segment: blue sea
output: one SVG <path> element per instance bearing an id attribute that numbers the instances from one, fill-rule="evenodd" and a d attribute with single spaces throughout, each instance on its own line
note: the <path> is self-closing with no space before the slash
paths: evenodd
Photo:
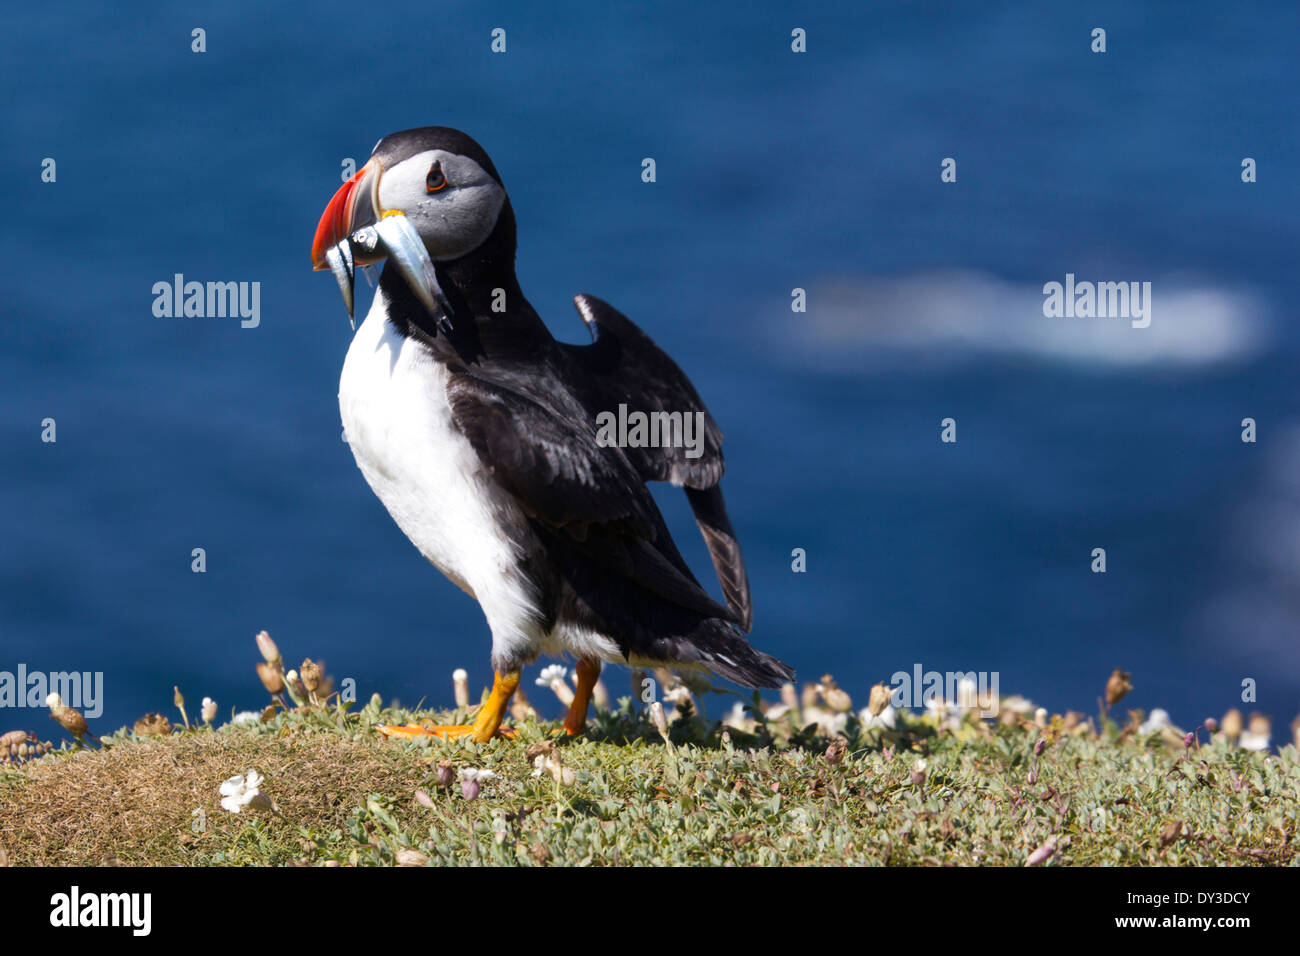
<path id="1" fill-rule="evenodd" d="M 335 392 L 351 333 L 335 284 L 307 261 L 315 224 L 351 159 L 359 166 L 381 135 L 415 125 L 455 125 L 481 141 L 504 177 L 518 218 L 520 283 L 559 339 L 585 341 L 571 296 L 600 295 L 640 323 L 687 370 L 727 435 L 725 494 L 750 567 L 757 643 L 813 680 L 829 672 L 863 705 L 869 685 L 902 670 L 985 671 L 1047 708 L 1092 711 L 1112 668 L 1134 673 L 1128 707 L 1164 707 L 1185 728 L 1234 706 L 1272 716 L 1276 743 L 1300 707 L 1300 350 L 1294 289 L 1300 222 L 1295 5 L 958 3 L 792 4 L 759 1 L 724 9 L 675 1 L 640 10 L 561 4 L 88 4 L 15 5 L 1 34 L 5 289 L 0 319 L 0 670 L 103 672 L 102 731 L 170 706 L 173 685 L 230 711 L 264 705 L 253 634 L 267 628 L 292 664 L 310 655 L 366 697 L 450 704 L 452 669 L 466 667 L 476 687 L 490 680 L 488 631 L 476 605 L 419 557 L 366 486 L 342 438 Z M 1151 282 L 1149 328 L 1119 318 L 1045 317 L 1043 284 L 1076 280 Z M 260 283 L 260 319 L 155 317 L 153 286 L 184 279 Z M 706 554 L 678 491 L 656 492 L 689 560 L 713 586 Z M 0 714 L 0 727 L 48 728 L 43 710 Z M 642 182 L 642 159 L 655 159 L 656 182 Z M 806 31 L 806 53 L 792 51 L 792 30 Z M 1092 52 L 1094 28 L 1106 30 L 1106 52 Z M 939 440 L 951 417 L 958 441 Z"/>

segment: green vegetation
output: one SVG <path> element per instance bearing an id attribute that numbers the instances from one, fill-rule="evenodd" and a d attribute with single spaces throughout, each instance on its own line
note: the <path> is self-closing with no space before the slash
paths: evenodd
<path id="1" fill-rule="evenodd" d="M 13 865 L 443 865 L 783 864 L 1010 865 L 1179 864 L 1297 864 L 1300 763 L 1294 745 L 1269 754 L 1237 748 L 1222 732 L 1187 745 L 1167 731 L 1139 732 L 1140 713 L 1122 728 L 1112 722 L 1006 711 L 998 722 L 898 714 L 896 727 L 867 729 L 850 714 L 837 737 L 797 726 L 794 707 L 778 718 L 749 715 L 744 730 L 697 716 L 690 701 L 679 705 L 665 742 L 647 714 L 623 703 L 594 716 L 584 737 L 556 738 L 557 724 L 528 718 L 518 725 L 518 737 L 487 742 L 384 739 L 375 726 L 427 720 L 465 721 L 465 709 L 449 715 L 381 708 L 378 698 L 356 713 L 318 702 L 271 710 L 262 721 L 189 729 L 139 725 L 102 740 L 0 765 L 0 855 Z M 261 775 L 260 796 L 234 814 L 221 807 L 221 782 L 254 769 Z M 490 771 L 497 776 L 462 785 L 466 770 Z"/>

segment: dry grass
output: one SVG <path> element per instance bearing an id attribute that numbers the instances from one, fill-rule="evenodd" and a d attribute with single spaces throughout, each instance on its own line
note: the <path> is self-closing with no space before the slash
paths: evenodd
<path id="1" fill-rule="evenodd" d="M 320 828 L 341 828 L 370 792 L 409 793 L 429 776 L 429 764 L 416 752 L 385 745 L 377 735 L 349 739 L 336 731 L 287 723 L 282 733 L 216 732 L 117 742 L 102 750 L 86 750 L 32 762 L 20 772 L 0 774 L 0 845 L 12 865 L 170 865 L 200 862 L 216 847 L 228 848 L 231 836 L 248 825 L 247 815 L 235 816 L 219 809 L 219 782 L 255 767 L 276 782 L 276 800 L 286 817 L 314 820 Z M 293 862 L 283 858 L 263 860 L 267 863 Z"/>

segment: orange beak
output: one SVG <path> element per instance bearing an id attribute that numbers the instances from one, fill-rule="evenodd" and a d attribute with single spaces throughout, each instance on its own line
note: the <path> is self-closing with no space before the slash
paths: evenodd
<path id="1" fill-rule="evenodd" d="M 312 264 L 315 271 L 329 268 L 325 253 L 361 226 L 374 221 L 378 186 L 381 169 L 377 161 L 371 159 L 338 189 L 327 205 L 315 232 L 311 253 Z M 362 222 L 357 219 L 357 208 L 360 201 L 365 207 L 362 212 Z"/>

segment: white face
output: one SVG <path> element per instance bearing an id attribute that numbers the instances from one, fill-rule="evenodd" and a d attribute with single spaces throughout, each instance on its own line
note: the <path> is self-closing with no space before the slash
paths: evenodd
<path id="1" fill-rule="evenodd" d="M 427 150 L 384 170 L 380 178 L 378 200 L 382 213 L 392 210 L 404 213 L 421 237 L 433 260 L 454 259 L 473 251 L 487 239 L 495 227 L 506 196 L 504 189 L 472 159 L 440 150 Z M 446 186 L 430 190 L 430 171 L 438 163 Z M 435 174 L 434 184 L 440 181 Z"/>

